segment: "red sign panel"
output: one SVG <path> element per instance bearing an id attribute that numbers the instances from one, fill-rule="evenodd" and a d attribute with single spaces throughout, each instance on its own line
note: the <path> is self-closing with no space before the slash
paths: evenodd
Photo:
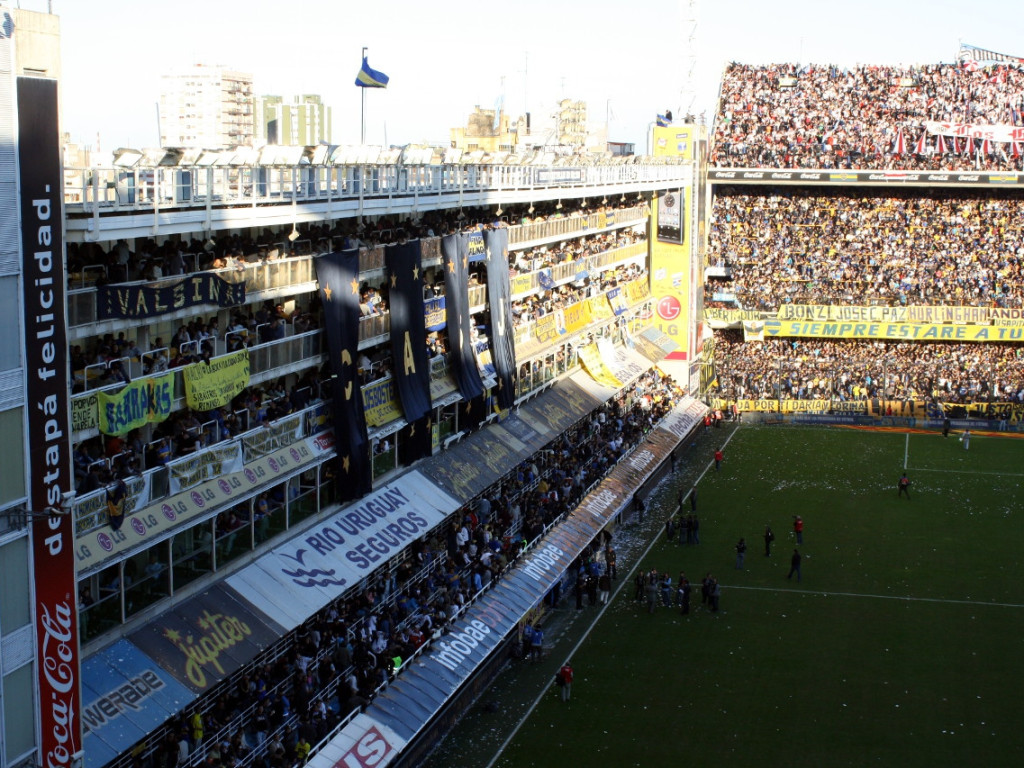
<path id="1" fill-rule="evenodd" d="M 392 756 L 395 750 L 384 735 L 375 727 L 371 726 L 357 741 L 335 764 L 333 768 L 373 768 L 377 766 L 386 765 L 387 760 Z"/>
<path id="2" fill-rule="evenodd" d="M 26 345 L 29 489 L 31 510 L 60 512 L 64 497 L 71 489 L 65 289 L 66 284 L 63 249 L 62 177 L 60 165 L 57 84 L 54 80 L 18 77 L 17 86 L 23 275 L 23 302 Z M 79 651 L 77 626 L 73 520 L 69 514 L 37 515 L 32 526 L 38 685 L 41 732 L 39 764 L 45 768 L 69 767 L 81 747 Z"/>

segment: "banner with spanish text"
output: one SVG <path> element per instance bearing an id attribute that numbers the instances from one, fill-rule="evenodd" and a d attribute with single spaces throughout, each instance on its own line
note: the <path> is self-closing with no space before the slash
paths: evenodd
<path id="1" fill-rule="evenodd" d="M 780 307 L 775 318 L 781 321 L 801 320 L 808 321 L 903 323 L 949 323 L 987 325 L 998 319 L 1024 320 L 1024 310 L 1015 308 L 1002 308 L 962 306 L 936 306 L 924 305 L 890 306 L 824 305 L 787 304 Z M 771 315 L 764 313 L 765 318 Z"/>
<path id="2" fill-rule="evenodd" d="M 916 341 L 996 342 L 1000 343 L 1024 341 L 1024 327 L 1007 327 L 989 326 L 889 323 L 783 322 L 768 319 L 765 323 L 765 337 L 847 338 L 879 339 L 903 341 Z"/>
<path id="3" fill-rule="evenodd" d="M 145 424 L 161 422 L 168 418 L 172 409 L 174 397 L 174 373 L 167 373 L 163 375 L 134 380 L 117 393 L 98 392 L 97 397 L 98 429 L 106 435 L 122 435 Z"/>
<path id="4" fill-rule="evenodd" d="M 969 418 L 984 419 L 995 421 L 1004 421 L 1008 424 L 1021 424 L 1024 420 L 1024 403 L 1016 402 L 995 402 L 961 403 L 943 402 L 939 403 L 928 403 L 929 415 L 938 418 L 963 419 Z"/>
<path id="5" fill-rule="evenodd" d="M 237 395 L 249 385 L 250 375 L 250 364 L 248 350 L 242 350 L 205 362 L 195 363 L 182 369 L 185 389 L 186 403 L 192 409 L 204 412 L 225 406 Z"/>
<path id="6" fill-rule="evenodd" d="M 99 393 L 94 392 L 89 394 L 75 395 L 71 401 L 71 410 L 72 432 L 77 432 L 98 427 L 98 413 Z"/>
<path id="7" fill-rule="evenodd" d="M 435 332 L 446 328 L 445 305 L 445 300 L 444 296 L 428 299 L 424 301 L 425 326 L 427 331 Z"/>
<path id="8" fill-rule="evenodd" d="M 466 242 L 468 258 L 468 263 L 474 263 L 482 261 L 486 258 L 486 248 L 482 231 L 478 229 L 466 235 Z"/>
<path id="9" fill-rule="evenodd" d="M 938 135 L 985 140 L 1007 143 L 1024 141 L 1024 127 L 1011 124 L 985 124 L 925 121 L 924 125 L 927 132 L 932 135 Z"/>
<path id="10" fill-rule="evenodd" d="M 812 322 L 846 322 L 991 325 L 1003 327 L 1024 327 L 1024 308 L 1004 307 L 912 305 L 905 306 L 813 305 L 799 304 L 785 304 L 775 311 L 748 310 L 728 308 L 704 307 L 703 319 L 711 327 L 717 329 L 741 327 L 742 321 L 753 320 L 805 321 Z"/>
<path id="11" fill-rule="evenodd" d="M 718 329 L 741 328 L 744 320 L 760 320 L 766 317 L 772 317 L 771 313 L 755 310 L 732 309 L 713 307 L 704 307 L 703 312 L 703 320 L 710 328 Z"/>
<path id="12" fill-rule="evenodd" d="M 651 294 L 647 280 L 642 279 L 640 280 L 634 280 L 624 283 L 622 287 L 626 297 L 629 306 L 634 306 L 649 298 Z"/>
<path id="13" fill-rule="evenodd" d="M 371 427 L 378 427 L 396 420 L 402 416 L 395 392 L 394 379 L 390 376 L 367 385 L 362 388 L 362 396 L 367 425 Z"/>
<path id="14" fill-rule="evenodd" d="M 22 44 L 14 37 L 10 14 L 5 12 L 4 34 L 0 36 L 0 67 L 3 71 L 0 92 L 3 132 L 0 197 L 4 212 L 3 258 L 5 287 L 7 340 L 3 348 L 3 368 L 17 375 L 6 375 L 4 398 L 24 385 L 25 434 L 5 426 L 6 439 L 24 441 L 24 468 L 16 456 L 4 462 L 3 502 L 8 505 L 23 494 L 31 529 L 31 561 L 5 570 L 3 589 L 4 621 L 15 618 L 3 626 L 3 674 L 34 679 L 34 695 L 15 701 L 12 691 L 4 690 L 5 764 L 20 759 L 50 768 L 70 768 L 78 762 L 82 751 L 79 628 L 74 562 L 74 517 L 63 508 L 73 488 L 68 387 L 69 377 L 63 191 L 58 81 L 44 76 L 12 77 Z M 14 754 L 13 709 L 20 708 L 18 743 L 34 747 L 30 755 Z M 15 643 L 14 624 L 26 630 Z M 6 520 L 5 533 L 14 528 L 14 518 Z M 19 423 L 21 411 L 9 411 Z M 20 285 L 21 301 L 12 300 Z"/>
<path id="15" fill-rule="evenodd" d="M 734 403 L 740 411 L 749 412 L 795 413 L 848 414 L 868 414 L 868 401 L 864 400 L 846 401 L 822 399 L 809 400 L 773 399 L 743 399 L 731 400 L 719 398 L 715 398 L 712 402 L 713 407 L 726 413 Z"/>
<path id="16" fill-rule="evenodd" d="M 111 319 L 144 319 L 203 305 L 213 305 L 225 308 L 243 305 L 246 301 L 245 283 L 231 283 L 213 273 L 199 272 L 172 284 L 162 284 L 158 286 L 136 285 L 105 285 L 97 288 L 97 315 L 100 320 Z"/>
<path id="17" fill-rule="evenodd" d="M 511 295 L 517 297 L 523 294 L 529 293 L 533 287 L 533 278 L 531 273 L 517 275 L 510 278 L 510 287 Z"/>
<path id="18" fill-rule="evenodd" d="M 592 317 L 594 322 L 600 322 L 610 319 L 616 315 L 610 303 L 608 294 L 601 294 L 587 300 L 589 304 Z M 620 289 L 613 289 L 617 291 Z"/>
<path id="19" fill-rule="evenodd" d="M 234 440 L 212 446 L 185 459 L 177 460 L 170 465 L 169 489 L 171 494 L 177 494 L 207 480 L 241 471 L 243 467 L 243 457 L 241 445 Z"/>
<path id="20" fill-rule="evenodd" d="M 598 383 L 616 390 L 622 387 L 622 383 L 607 365 L 596 343 L 592 343 L 579 348 L 579 356 L 585 370 Z"/>
<path id="21" fill-rule="evenodd" d="M 582 301 L 565 307 L 563 311 L 565 332 L 572 334 L 579 332 L 590 325 L 593 318 L 589 302 L 587 301 Z"/>
<path id="22" fill-rule="evenodd" d="M 537 341 L 543 344 L 552 341 L 558 337 L 560 333 L 557 323 L 557 317 L 553 314 L 549 314 L 538 318 L 535 322 L 534 330 Z"/>
<path id="23" fill-rule="evenodd" d="M 619 315 L 627 311 L 628 307 L 625 295 L 621 287 L 617 287 L 606 293 L 606 298 L 614 314 Z"/>

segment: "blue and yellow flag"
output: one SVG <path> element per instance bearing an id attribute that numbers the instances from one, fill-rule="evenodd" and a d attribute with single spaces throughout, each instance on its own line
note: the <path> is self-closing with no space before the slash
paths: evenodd
<path id="1" fill-rule="evenodd" d="M 360 87 L 377 88 L 386 88 L 390 78 L 385 74 L 379 71 L 372 69 L 368 64 L 367 57 L 362 57 L 362 66 L 355 80 L 355 85 Z"/>
<path id="2" fill-rule="evenodd" d="M 662 114 L 658 114 L 656 119 L 656 123 L 658 127 L 668 127 L 671 122 L 667 116 Z"/>

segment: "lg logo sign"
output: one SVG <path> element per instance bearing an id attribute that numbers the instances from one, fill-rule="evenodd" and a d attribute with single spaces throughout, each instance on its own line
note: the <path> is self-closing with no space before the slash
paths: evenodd
<path id="1" fill-rule="evenodd" d="M 674 321 L 681 315 L 681 305 L 679 301 L 676 297 L 669 295 L 661 298 L 657 304 L 657 313 L 660 318 L 667 321 Z"/>

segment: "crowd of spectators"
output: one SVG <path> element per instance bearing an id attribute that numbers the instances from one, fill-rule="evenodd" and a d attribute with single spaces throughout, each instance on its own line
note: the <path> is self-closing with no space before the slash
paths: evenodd
<path id="1" fill-rule="evenodd" d="M 540 246 L 516 252 L 510 264 L 510 273 L 513 277 L 518 274 L 525 274 L 569 262 L 574 262 L 580 259 L 599 255 L 609 251 L 627 246 L 645 239 L 645 234 L 636 232 L 635 229 L 622 229 L 572 240 L 563 241 L 549 246 Z"/>
<path id="2" fill-rule="evenodd" d="M 647 274 L 646 267 L 633 263 L 602 271 L 599 275 L 560 285 L 511 303 L 511 309 L 515 325 L 519 327 L 529 324 L 544 316 L 562 311 L 572 305 L 615 289 L 625 283 L 644 278 Z"/>
<path id="3" fill-rule="evenodd" d="M 299 226 L 294 230 L 268 228 L 201 239 L 167 239 L 160 243 L 153 239 L 134 240 L 134 249 L 123 239 L 106 249 L 99 243 L 67 243 L 67 271 L 75 286 L 113 284 L 140 281 L 152 281 L 208 270 L 239 270 L 247 265 L 272 262 L 280 259 L 325 252 L 333 249 L 372 248 L 411 238 L 437 237 L 468 229 L 533 223 L 628 208 L 637 204 L 633 202 L 610 202 L 591 208 L 567 209 L 550 202 L 539 204 L 532 213 L 523 206 L 512 206 L 499 218 L 492 209 L 472 208 L 429 212 L 412 219 L 395 216 L 378 217 L 373 222 L 342 218 L 329 226 L 325 223 Z"/>
<path id="4" fill-rule="evenodd" d="M 710 277 L 705 284 L 705 296 L 731 294 L 746 309 L 773 310 L 786 303 L 847 304 L 935 304 L 1012 307 L 1024 307 L 1024 198 L 1016 194 L 934 190 L 879 193 L 873 190 L 815 190 L 775 187 L 754 194 L 734 187 L 716 190 L 710 227 L 709 266 L 727 269 L 728 277 Z"/>
<path id="5" fill-rule="evenodd" d="M 85 494 L 187 455 L 261 426 L 270 424 L 319 401 L 321 380 L 318 370 L 309 370 L 288 387 L 284 378 L 246 388 L 225 407 L 203 412 L 187 407 L 175 411 L 165 420 L 153 426 L 133 429 L 123 436 L 101 435 L 80 441 L 72 448 L 76 493 Z"/>
<path id="6" fill-rule="evenodd" d="M 183 713 L 165 728 L 162 742 L 145 757 L 154 768 L 182 768 L 189 765 L 227 766 L 246 765 L 275 768 L 301 764 L 310 750 L 350 713 L 367 705 L 420 648 L 441 637 L 479 593 L 489 588 L 554 523 L 578 503 L 583 493 L 608 472 L 663 418 L 684 393 L 671 378 L 653 369 L 611 401 L 587 417 L 459 511 L 447 525 L 415 543 L 397 572 L 379 571 L 365 583 L 328 605 L 274 648 L 205 697 L 202 708 Z M 579 558 L 589 574 L 601 575 L 608 563 L 594 564 L 599 553 L 595 544 Z"/>
<path id="7" fill-rule="evenodd" d="M 842 401 L 879 400 L 923 400 L 941 402 L 1024 402 L 1024 344 L 929 342 L 901 342 L 852 339 L 833 340 L 776 338 L 744 343 L 742 330 L 715 331 L 715 360 L 719 386 L 712 395 L 726 399 L 833 399 Z"/>
<path id="8" fill-rule="evenodd" d="M 852 68 L 790 64 L 755 65 L 731 63 L 724 70 L 710 156 L 711 166 L 730 167 L 953 170 L 1024 171 L 1023 151 L 1007 142 L 989 142 L 987 155 L 976 139 L 969 148 L 965 138 L 944 137 L 945 151 L 940 150 L 937 137 L 928 134 L 923 155 L 914 151 L 928 121 L 985 126 L 1024 126 L 1024 65 L 1009 64 L 973 69 L 955 63 L 918 66 L 884 66 L 862 65 Z M 900 152 L 898 137 L 902 137 L 905 145 Z"/>

